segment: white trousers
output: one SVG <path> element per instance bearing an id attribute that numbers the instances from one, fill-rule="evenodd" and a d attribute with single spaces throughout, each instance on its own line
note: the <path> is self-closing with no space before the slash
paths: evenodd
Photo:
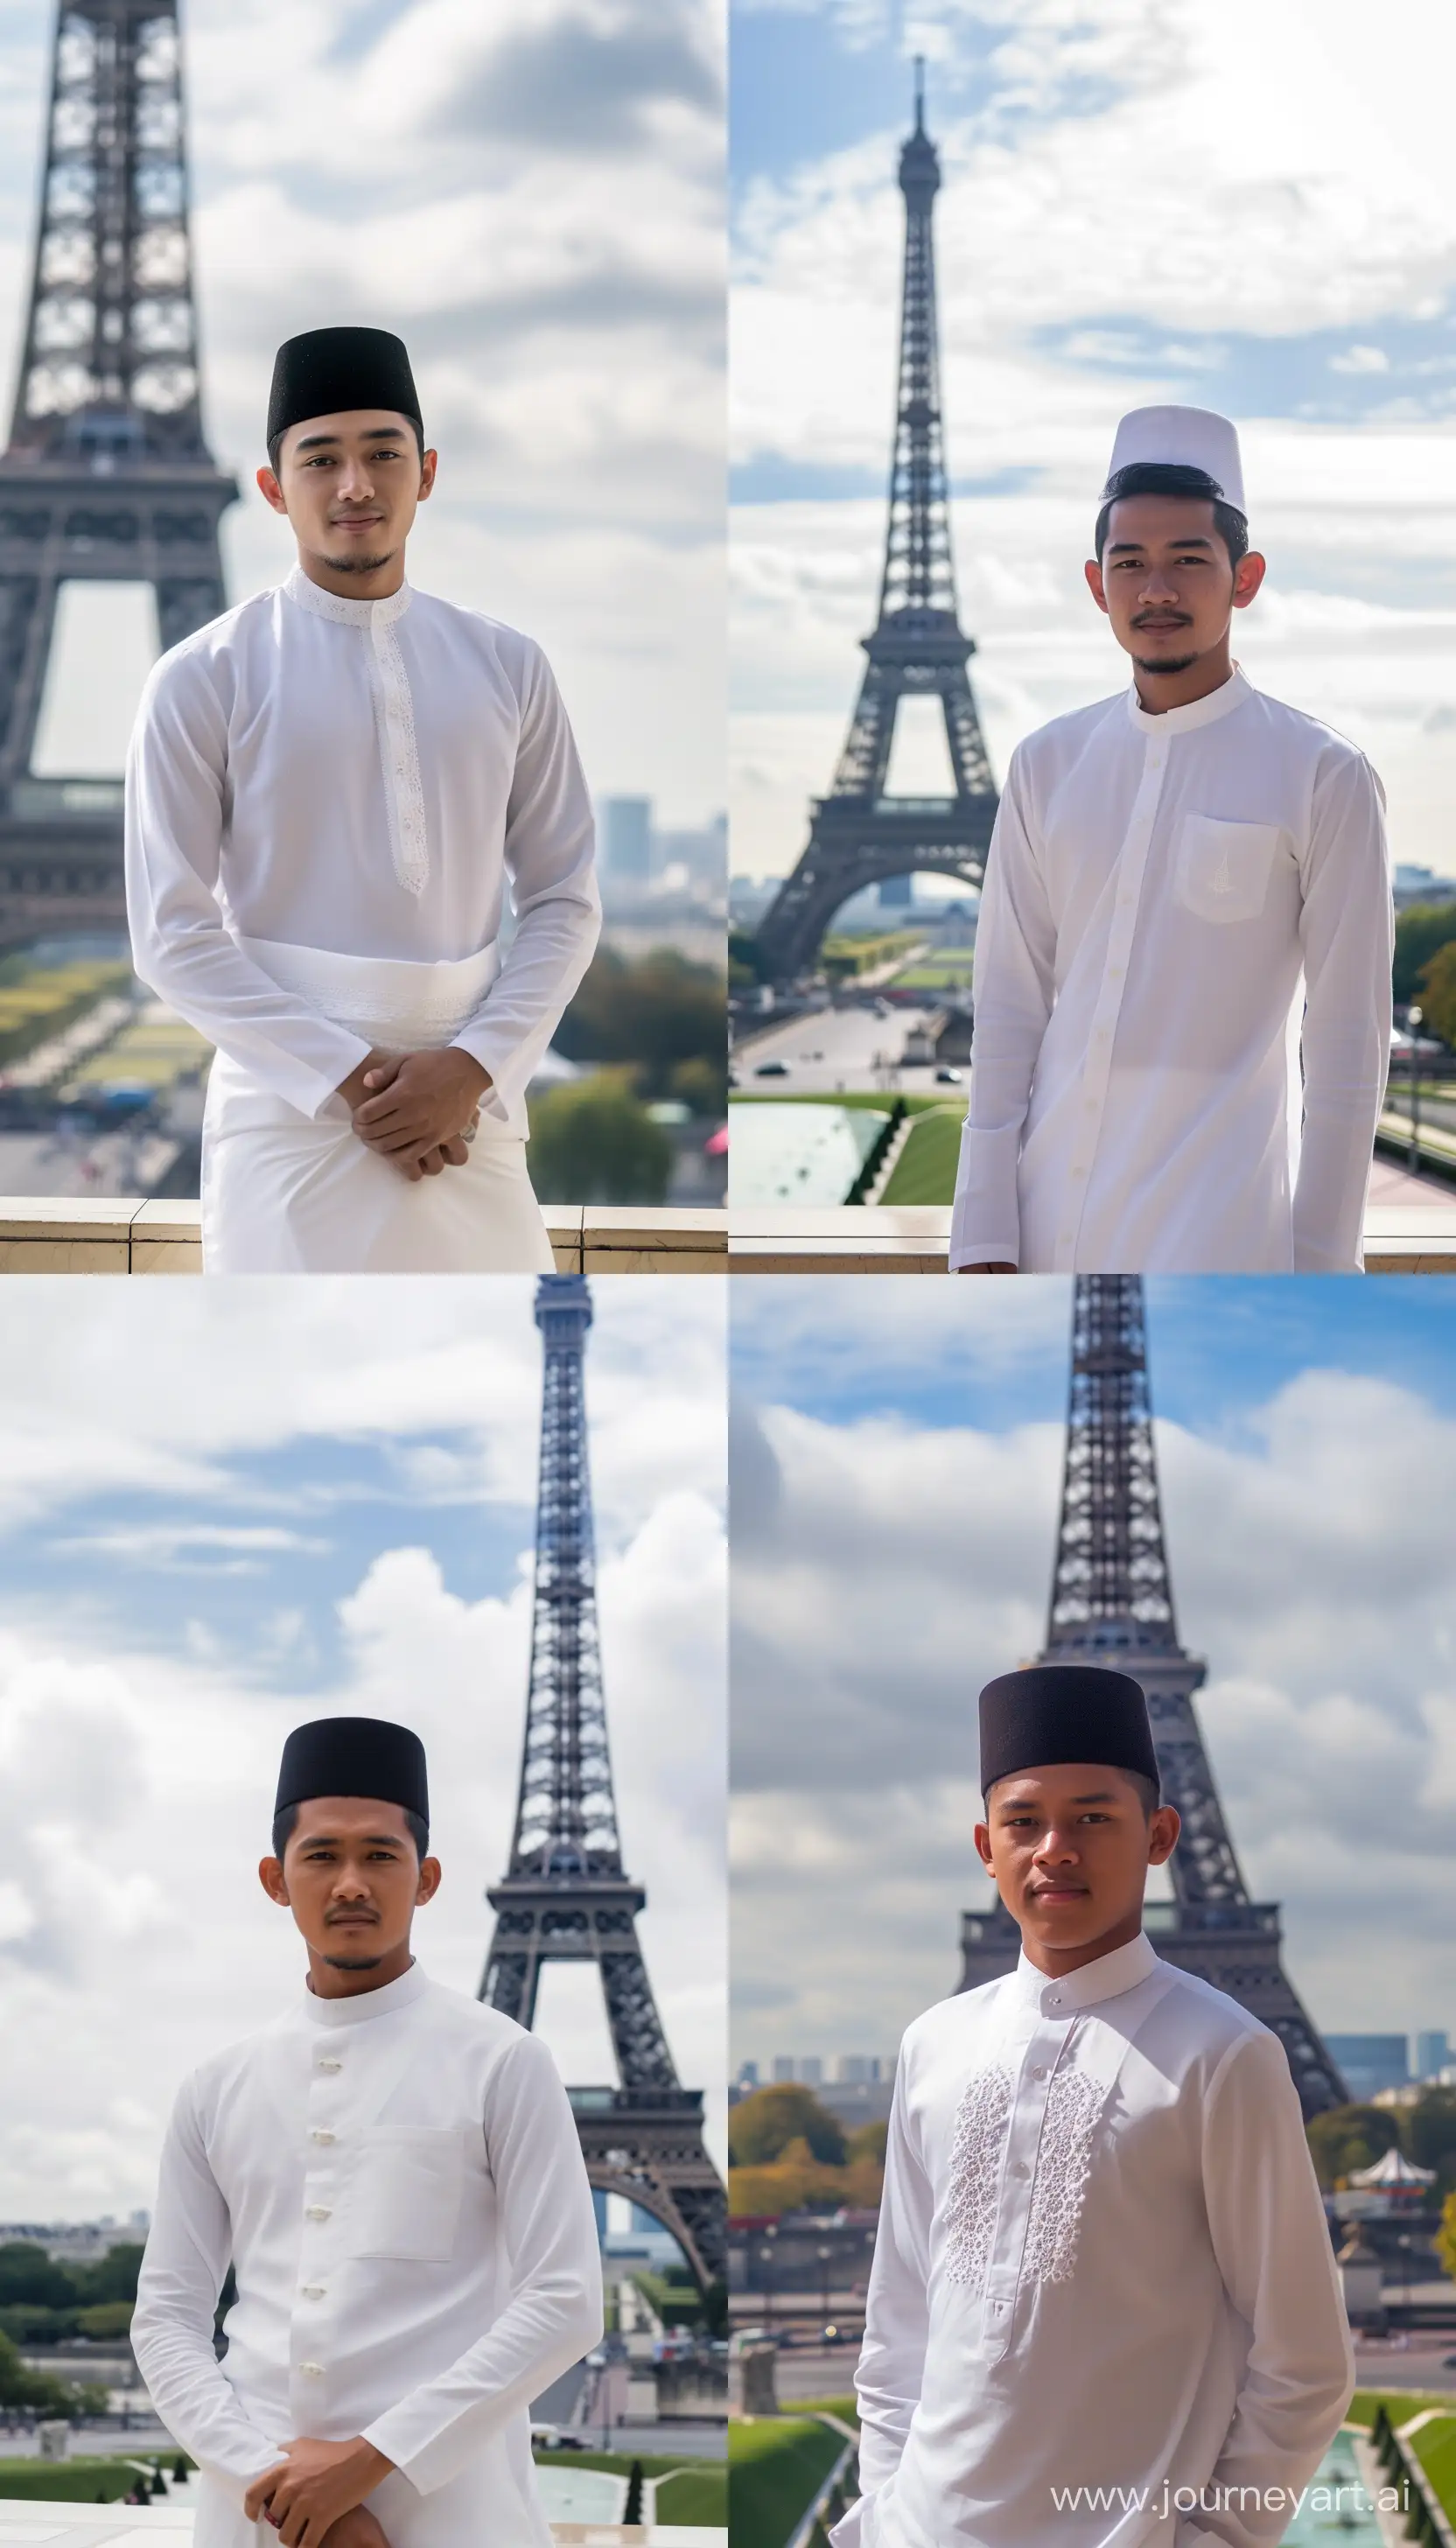
<path id="1" fill-rule="evenodd" d="M 220 1050 L 210 1074 L 202 1138 L 202 1228 L 205 1273 L 268 1273 L 550 1272 L 555 1258 L 526 1168 L 525 1141 L 514 1129 L 484 1113 L 467 1164 L 412 1183 L 354 1136 L 345 1102 L 335 1097 L 316 1119 L 306 1117 Z M 243 950 L 275 979 L 373 1044 L 403 1049 L 442 1048 L 474 1013 L 500 964 L 494 948 L 457 963 L 432 964 L 360 958 L 243 939 Z"/>

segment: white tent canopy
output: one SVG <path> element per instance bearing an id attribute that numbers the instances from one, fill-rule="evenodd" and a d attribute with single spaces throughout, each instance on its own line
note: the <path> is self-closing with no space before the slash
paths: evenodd
<path id="1" fill-rule="evenodd" d="M 1373 2166 L 1351 2172 L 1348 2181 L 1352 2187 L 1369 2188 L 1428 2185 L 1434 2181 L 1436 2171 L 1419 2168 L 1406 2158 L 1397 2147 L 1391 2146 Z"/>

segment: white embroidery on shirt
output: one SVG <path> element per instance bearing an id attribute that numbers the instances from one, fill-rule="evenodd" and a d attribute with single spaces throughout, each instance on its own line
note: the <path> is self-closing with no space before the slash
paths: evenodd
<path id="1" fill-rule="evenodd" d="M 1013 2082 L 1010 2071 L 997 2063 L 976 2074 L 963 2093 L 956 2114 L 950 2158 L 951 2192 L 947 2212 L 947 2278 L 977 2293 L 983 2284 L 994 2232 L 1000 2157 L 1012 2102 Z"/>
<path id="2" fill-rule="evenodd" d="M 399 880 L 406 890 L 417 896 L 424 889 L 429 873 L 423 793 L 409 678 L 393 624 L 377 617 L 372 628 L 376 713 L 394 861 Z"/>
<path id="3" fill-rule="evenodd" d="M 1033 2188 L 1023 2266 L 1024 2279 L 1060 2284 L 1072 2278 L 1094 2137 L 1105 2094 L 1103 2086 L 1080 2070 L 1057 2070 L 1050 2079 Z"/>

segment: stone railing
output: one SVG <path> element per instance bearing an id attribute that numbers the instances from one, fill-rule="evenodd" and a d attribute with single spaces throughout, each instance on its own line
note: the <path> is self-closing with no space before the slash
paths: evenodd
<path id="1" fill-rule="evenodd" d="M 865 1206 L 809 1210 L 678 1208 L 593 1205 L 544 1208 L 560 1271 L 588 1273 L 944 1274 L 947 1268 L 950 1208 Z M 195 1201 L 57 1198 L 0 1199 L 0 1273 L 193 1274 L 201 1272 L 199 1207 Z M 1427 1205 L 1370 1207 L 1364 1234 L 1368 1273 L 1456 1273 L 1456 1196 Z"/>

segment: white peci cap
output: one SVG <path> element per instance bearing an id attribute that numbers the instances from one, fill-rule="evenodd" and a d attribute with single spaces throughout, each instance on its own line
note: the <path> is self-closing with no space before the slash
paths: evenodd
<path id="1" fill-rule="evenodd" d="M 1109 483 L 1123 469 L 1143 463 L 1199 468 L 1214 481 L 1226 502 L 1246 515 L 1238 436 L 1232 421 L 1214 411 L 1185 406 L 1151 406 L 1129 411 L 1118 425 L 1108 476 Z"/>

